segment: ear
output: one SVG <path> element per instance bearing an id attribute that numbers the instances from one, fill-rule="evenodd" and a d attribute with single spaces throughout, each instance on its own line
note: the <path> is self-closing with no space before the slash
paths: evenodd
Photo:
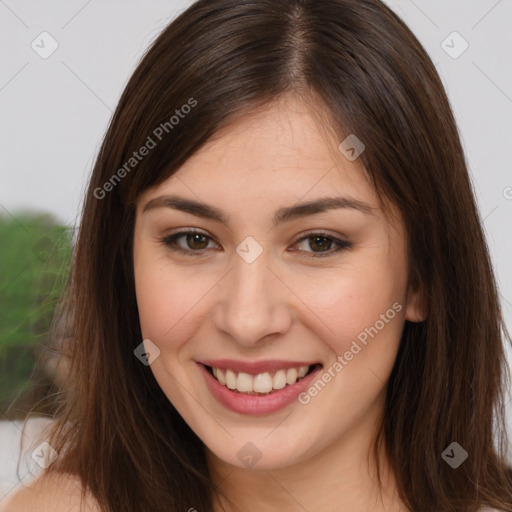
<path id="1" fill-rule="evenodd" d="M 427 310 L 424 298 L 419 288 L 413 289 L 410 285 L 407 292 L 405 319 L 412 322 L 420 322 L 424 321 L 427 317 Z"/>

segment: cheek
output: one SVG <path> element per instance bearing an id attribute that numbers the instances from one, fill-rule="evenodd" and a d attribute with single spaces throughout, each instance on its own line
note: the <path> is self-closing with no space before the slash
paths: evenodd
<path id="1" fill-rule="evenodd" d="M 208 313 L 200 308 L 204 299 L 212 285 L 208 279 L 200 280 L 194 277 L 190 270 L 172 268 L 164 258 L 159 261 L 146 256 L 141 252 L 134 260 L 135 284 L 140 323 L 143 337 L 151 339 L 163 350 L 170 347 L 170 340 L 183 339 L 191 318 L 196 322 L 199 316 L 203 317 Z M 172 347 L 177 348 L 174 342 Z"/>
<path id="2" fill-rule="evenodd" d="M 342 270 L 336 269 L 329 275 L 324 275 L 316 279 L 305 278 L 295 281 L 295 290 L 310 313 L 302 315 L 303 319 L 309 319 L 309 329 L 320 337 L 336 355 L 341 355 L 350 350 L 358 351 L 357 346 L 353 347 L 353 342 L 357 340 L 361 348 L 357 359 L 362 360 L 368 357 L 374 357 L 375 351 L 366 350 L 372 340 L 379 340 L 378 345 L 374 344 L 377 350 L 396 352 L 402 329 L 405 311 L 406 284 L 405 269 L 400 266 L 400 260 L 387 261 L 380 259 L 381 263 L 372 266 L 368 262 Z"/>
<path id="3" fill-rule="evenodd" d="M 397 286 L 392 274 L 388 274 L 388 278 L 376 281 L 377 275 L 372 276 L 372 279 L 358 278 L 358 274 L 353 274 L 345 279 L 338 279 L 336 286 L 331 283 L 328 293 L 312 293 L 307 306 L 319 314 L 315 317 L 309 316 L 311 322 L 308 328 L 318 336 L 329 348 L 328 362 L 318 380 L 314 382 L 301 398 L 303 404 L 315 403 L 319 416 L 325 415 L 331 419 L 334 436 L 339 434 L 339 429 L 358 421 L 376 401 L 380 397 L 393 368 L 400 343 L 405 314 L 404 293 L 401 286 Z M 323 427 L 315 424 L 321 436 Z"/>

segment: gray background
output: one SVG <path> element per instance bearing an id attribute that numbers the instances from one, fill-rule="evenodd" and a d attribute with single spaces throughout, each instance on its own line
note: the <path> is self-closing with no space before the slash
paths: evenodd
<path id="1" fill-rule="evenodd" d="M 3 49 L 0 70 L 0 212 L 14 216 L 22 209 L 50 211 L 66 224 L 77 225 L 83 191 L 101 140 L 117 101 L 128 78 L 148 45 L 177 13 L 190 5 L 190 1 L 92 0 L 44 1 L 0 0 L 0 44 Z M 512 0 L 388 0 L 388 4 L 404 19 L 429 52 L 446 86 L 459 126 L 477 196 L 500 289 L 503 308 L 508 328 L 512 330 L 512 242 L 511 238 L 512 200 L 512 171 L 509 153 L 512 140 L 512 70 L 511 61 L 512 39 Z M 58 49 L 46 59 L 41 58 L 31 46 L 32 41 L 49 49 L 49 40 L 42 44 L 39 35 L 45 30 L 58 42 Z M 457 58 L 451 57 L 464 48 L 462 38 L 451 35 L 456 30 L 470 47 Z M 509 424 L 512 428 L 512 418 L 509 406 Z"/>

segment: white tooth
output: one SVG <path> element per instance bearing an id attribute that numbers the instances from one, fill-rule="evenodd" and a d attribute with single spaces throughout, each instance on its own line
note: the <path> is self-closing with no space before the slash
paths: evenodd
<path id="1" fill-rule="evenodd" d="M 244 393 L 249 392 L 266 393 L 270 393 L 272 389 L 277 390 L 283 389 L 287 384 L 290 385 L 296 384 L 297 380 L 305 376 L 309 370 L 309 366 L 303 366 L 296 368 L 291 368 L 287 370 L 277 370 L 272 378 L 269 372 L 262 373 L 254 376 L 243 372 L 237 374 L 231 370 L 223 370 L 219 368 L 212 368 L 212 372 L 220 384 L 224 385 L 233 390 L 236 389 L 240 392 Z"/>
<path id="2" fill-rule="evenodd" d="M 253 376 L 243 372 L 240 372 L 237 379 L 236 384 L 236 388 L 241 392 L 248 392 L 253 391 Z"/>
<path id="3" fill-rule="evenodd" d="M 230 389 L 235 389 L 237 386 L 237 380 L 236 376 L 234 372 L 228 369 L 226 372 L 225 378 L 226 382 L 226 386 Z"/>
<path id="4" fill-rule="evenodd" d="M 307 374 L 309 367 L 307 366 L 300 366 L 298 370 L 298 378 L 302 378 L 303 377 Z"/>
<path id="5" fill-rule="evenodd" d="M 291 368 L 287 370 L 286 375 L 286 380 L 287 384 L 292 385 L 296 383 L 297 379 L 297 369 L 293 368 Z"/>
<path id="6" fill-rule="evenodd" d="M 264 393 L 268 393 L 272 390 L 273 384 L 272 378 L 268 372 L 264 372 L 266 373 L 256 375 L 254 378 L 253 389 L 255 392 Z"/>
<path id="7" fill-rule="evenodd" d="M 284 388 L 286 385 L 286 374 L 285 370 L 278 370 L 275 374 L 273 380 L 273 388 L 277 390 Z"/>
<path id="8" fill-rule="evenodd" d="M 217 369 L 217 375 L 216 375 L 219 382 L 223 385 L 227 384 L 226 383 L 226 380 L 224 375 L 223 370 L 219 369 Z"/>

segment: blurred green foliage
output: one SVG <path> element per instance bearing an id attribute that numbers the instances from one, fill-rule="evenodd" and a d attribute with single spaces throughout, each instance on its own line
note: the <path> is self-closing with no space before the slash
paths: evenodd
<path id="1" fill-rule="evenodd" d="M 63 292 L 68 277 L 72 248 L 72 231 L 66 226 L 61 225 L 52 215 L 22 213 L 15 216 L 0 215 L 0 417 L 5 416 L 7 410 L 13 401 L 28 391 L 31 385 L 30 379 L 39 353 L 46 340 L 55 308 Z"/>

